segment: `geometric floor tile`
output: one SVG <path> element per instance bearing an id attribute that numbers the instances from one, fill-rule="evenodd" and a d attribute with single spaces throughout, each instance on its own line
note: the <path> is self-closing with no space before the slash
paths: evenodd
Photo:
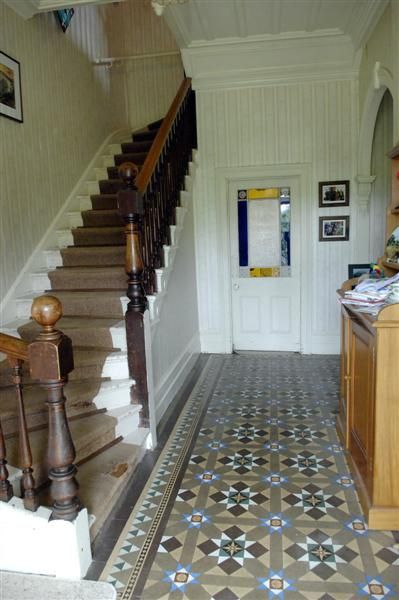
<path id="1" fill-rule="evenodd" d="M 399 545 L 393 532 L 368 530 L 356 493 L 356 488 L 335 430 L 339 377 L 339 359 L 335 356 L 302 356 L 298 354 L 276 352 L 210 356 L 203 371 L 188 400 L 142 494 L 142 499 L 134 509 L 101 577 L 115 586 L 119 600 L 184 600 L 342 600 L 399 598 Z"/>

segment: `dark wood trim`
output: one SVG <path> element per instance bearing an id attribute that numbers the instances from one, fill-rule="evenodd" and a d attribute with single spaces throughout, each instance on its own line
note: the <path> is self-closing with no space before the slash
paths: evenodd
<path id="1" fill-rule="evenodd" d="M 159 159 L 163 150 L 170 131 L 180 108 L 185 98 L 187 93 L 191 86 L 191 78 L 186 78 L 182 83 L 161 125 L 155 138 L 141 170 L 136 179 L 136 183 L 137 189 L 143 193 L 145 192 L 150 181 Z"/>

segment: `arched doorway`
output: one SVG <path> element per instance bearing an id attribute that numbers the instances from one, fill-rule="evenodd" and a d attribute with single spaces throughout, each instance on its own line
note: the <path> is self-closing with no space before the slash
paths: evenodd
<path id="1" fill-rule="evenodd" d="M 383 255 L 387 237 L 390 232 L 386 232 L 386 213 L 390 203 L 391 191 L 391 183 L 390 160 L 387 156 L 387 152 L 393 147 L 393 99 L 389 89 L 386 89 L 379 106 L 375 124 L 372 145 L 370 171 L 376 177 L 371 187 L 370 202 L 370 258 L 374 260 Z"/>

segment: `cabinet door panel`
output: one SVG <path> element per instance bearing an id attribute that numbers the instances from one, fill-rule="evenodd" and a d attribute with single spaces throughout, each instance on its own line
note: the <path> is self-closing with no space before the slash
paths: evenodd
<path id="1" fill-rule="evenodd" d="M 371 475 L 373 456 L 373 371 L 374 337 L 362 327 L 354 323 L 352 327 L 351 344 L 352 365 L 351 374 L 351 389 L 350 428 L 350 449 L 352 456 L 369 491 L 371 494 Z"/>
<path id="2" fill-rule="evenodd" d="M 350 327 L 351 323 L 350 318 L 344 307 L 342 307 L 341 318 L 341 350 L 340 373 L 340 391 L 338 413 L 338 431 L 341 440 L 345 447 L 348 448 L 349 442 L 348 402 L 350 382 L 350 334 L 351 330 Z"/>

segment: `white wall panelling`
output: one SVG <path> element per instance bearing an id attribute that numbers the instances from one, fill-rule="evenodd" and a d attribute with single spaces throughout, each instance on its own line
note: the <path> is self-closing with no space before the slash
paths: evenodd
<path id="1" fill-rule="evenodd" d="M 339 330 L 338 307 L 334 292 L 346 277 L 348 264 L 353 254 L 354 239 L 351 234 L 350 242 L 318 243 L 318 219 L 320 215 L 334 214 L 334 209 L 318 209 L 318 182 L 339 179 L 353 180 L 357 151 L 357 83 L 353 79 L 321 82 L 306 82 L 287 85 L 209 91 L 197 90 L 198 137 L 202 163 L 200 171 L 200 193 L 196 197 L 196 230 L 198 263 L 200 327 L 203 351 L 229 352 L 231 348 L 231 322 L 230 317 L 229 268 L 226 199 L 226 178 L 249 177 L 255 172 L 257 177 L 294 174 L 296 169 L 301 178 L 301 195 L 306 208 L 302 212 L 301 242 L 302 246 L 302 287 L 307 296 L 302 303 L 302 345 L 305 352 L 337 352 L 339 347 Z M 356 185 L 351 185 L 351 205 L 340 210 L 340 214 L 351 214 L 351 228 L 356 218 Z"/>

